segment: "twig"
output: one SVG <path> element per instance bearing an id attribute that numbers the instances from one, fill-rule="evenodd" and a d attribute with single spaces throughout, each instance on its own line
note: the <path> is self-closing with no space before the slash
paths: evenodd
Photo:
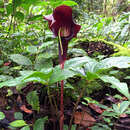
<path id="1" fill-rule="evenodd" d="M 73 120 L 75 112 L 76 112 L 76 110 L 81 98 L 83 95 L 86 88 L 84 86 L 77 100 L 74 108 L 73 111 L 70 121 L 68 130 L 71 130 Z"/>

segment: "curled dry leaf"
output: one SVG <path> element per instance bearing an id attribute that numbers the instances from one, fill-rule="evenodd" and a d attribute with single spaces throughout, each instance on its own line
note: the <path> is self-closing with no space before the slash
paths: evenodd
<path id="1" fill-rule="evenodd" d="M 88 112 L 82 111 L 84 112 L 75 112 L 74 117 L 74 122 L 75 124 L 79 124 L 85 127 L 89 127 L 93 125 L 96 121 L 92 116 L 87 113 Z"/>
<path id="2" fill-rule="evenodd" d="M 33 111 L 28 109 L 28 107 L 27 109 L 25 105 L 22 105 L 20 108 L 21 110 L 25 112 L 25 113 L 32 114 Z"/>
<path id="3" fill-rule="evenodd" d="M 20 109 L 21 110 L 25 112 L 25 113 L 32 114 L 33 111 L 28 109 L 26 106 L 25 104 L 24 106 L 22 99 L 20 95 L 18 95 L 17 100 L 18 105 L 19 103 Z"/>

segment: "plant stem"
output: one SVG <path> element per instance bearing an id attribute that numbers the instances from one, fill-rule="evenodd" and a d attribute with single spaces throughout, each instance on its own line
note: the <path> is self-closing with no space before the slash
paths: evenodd
<path id="1" fill-rule="evenodd" d="M 64 80 L 62 80 L 61 83 L 61 96 L 60 100 L 61 98 L 60 105 L 60 113 L 61 111 L 60 118 L 60 130 L 63 130 L 64 120 L 64 107 L 63 100 L 64 94 L 63 96 L 64 92 L 63 94 L 64 86 Z M 60 65 L 61 69 L 64 69 L 64 63 L 63 63 Z"/>
<path id="2" fill-rule="evenodd" d="M 83 95 L 86 88 L 84 86 L 77 100 L 74 108 L 73 111 L 70 121 L 68 130 L 71 130 L 73 120 L 75 112 L 76 112 L 76 110 L 81 98 Z"/>

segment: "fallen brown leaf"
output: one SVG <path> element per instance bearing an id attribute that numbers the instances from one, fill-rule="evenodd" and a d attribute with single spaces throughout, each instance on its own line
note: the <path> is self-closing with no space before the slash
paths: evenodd
<path id="1" fill-rule="evenodd" d="M 89 107 L 91 108 L 98 113 L 101 114 L 105 111 L 103 110 L 98 106 L 97 105 L 92 103 L 88 103 Z"/>
<path id="2" fill-rule="evenodd" d="M 74 122 L 75 124 L 79 124 L 85 127 L 88 127 L 93 125 L 96 121 L 92 116 L 87 113 L 88 112 L 82 111 L 84 112 L 75 112 L 74 117 Z"/>
<path id="3" fill-rule="evenodd" d="M 19 108 L 26 113 L 30 114 L 34 111 L 28 109 L 28 107 L 27 109 L 25 105 L 23 105 Z"/>

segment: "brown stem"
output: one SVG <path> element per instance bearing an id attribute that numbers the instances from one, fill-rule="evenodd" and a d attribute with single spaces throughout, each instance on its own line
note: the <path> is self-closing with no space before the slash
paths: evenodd
<path id="1" fill-rule="evenodd" d="M 60 108 L 61 113 L 60 118 L 60 130 L 63 130 L 64 120 L 64 109 L 63 98 L 64 94 L 63 96 L 64 84 L 64 80 L 62 80 L 61 83 L 61 95 Z M 61 64 L 60 65 L 61 69 L 64 69 L 64 62 Z"/>
<path id="2" fill-rule="evenodd" d="M 81 98 L 83 95 L 86 88 L 84 86 L 77 100 L 74 108 L 73 111 L 70 121 L 68 130 L 71 130 L 73 120 L 75 112 L 76 112 L 76 110 Z"/>

